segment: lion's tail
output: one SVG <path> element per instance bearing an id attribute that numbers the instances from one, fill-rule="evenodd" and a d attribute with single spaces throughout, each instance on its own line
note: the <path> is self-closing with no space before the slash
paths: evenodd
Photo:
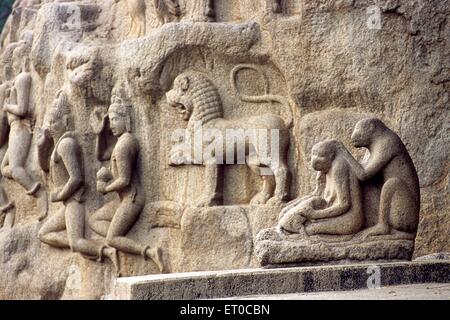
<path id="1" fill-rule="evenodd" d="M 245 102 L 256 103 L 278 103 L 282 105 L 280 116 L 284 121 L 287 128 L 291 128 L 293 124 L 293 119 L 294 109 L 295 105 L 291 99 L 280 95 L 274 95 L 269 93 L 269 84 L 265 75 L 262 70 L 258 67 L 254 65 L 246 64 L 242 64 L 235 67 L 231 72 L 230 77 L 230 81 L 234 89 L 237 93 L 241 101 Z M 265 80 L 265 95 L 257 96 L 242 94 L 237 87 L 236 82 L 237 75 L 239 71 L 245 69 L 249 69 L 257 71 Z"/>

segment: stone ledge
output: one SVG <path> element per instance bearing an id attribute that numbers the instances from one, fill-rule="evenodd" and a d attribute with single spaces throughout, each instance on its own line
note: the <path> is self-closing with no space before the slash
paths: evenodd
<path id="1" fill-rule="evenodd" d="M 208 299 L 255 295 L 287 294 L 291 293 L 352 290 L 367 288 L 367 280 L 372 273 L 368 272 L 368 266 L 380 266 L 381 286 L 427 283 L 450 283 L 450 261 L 435 261 L 419 262 L 370 263 L 362 264 L 286 268 L 274 269 L 254 269 L 213 272 L 201 272 L 143 276 L 117 279 L 114 285 L 112 299 L 137 300 L 204 299 Z"/>

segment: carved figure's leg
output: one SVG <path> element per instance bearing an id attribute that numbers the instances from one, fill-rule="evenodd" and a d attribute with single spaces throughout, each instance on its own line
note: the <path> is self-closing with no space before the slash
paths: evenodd
<path id="1" fill-rule="evenodd" d="M 320 219 L 307 224 L 305 227 L 307 234 L 311 236 L 314 235 L 351 235 L 355 234 L 361 230 L 361 224 L 357 218 L 350 214 L 344 214 L 334 218 Z"/>
<path id="2" fill-rule="evenodd" d="M 142 256 L 147 259 L 148 258 L 152 259 L 162 273 L 164 270 L 164 265 L 162 259 L 162 251 L 158 248 L 153 248 L 139 243 L 125 236 L 137 221 L 144 206 L 144 204 L 139 202 L 133 203 L 131 199 L 127 198 L 122 201 L 113 217 L 107 235 L 107 244 L 121 251 Z"/>
<path id="3" fill-rule="evenodd" d="M 8 149 L 8 158 L 12 179 L 14 180 L 27 190 L 27 194 L 34 194 L 39 187 L 39 183 L 32 178 L 24 168 L 29 152 L 32 136 L 29 128 L 25 125 L 21 123 L 17 123 L 11 126 Z"/>
<path id="4" fill-rule="evenodd" d="M 198 207 L 207 207 L 219 205 L 223 203 L 223 165 L 210 164 L 212 165 L 205 165 L 206 175 L 206 194 L 203 195 L 197 204 Z"/>
<path id="5" fill-rule="evenodd" d="M 6 219 L 6 214 L 2 212 L 0 212 L 0 230 L 3 228 L 5 219 Z"/>
<path id="6" fill-rule="evenodd" d="M 88 221 L 89 227 L 93 230 L 98 234 L 104 237 L 106 237 L 112 220 L 114 216 L 115 211 L 120 204 L 119 199 L 114 200 L 109 202 L 102 207 L 96 211 L 89 217 Z"/>
<path id="7" fill-rule="evenodd" d="M 105 247 L 104 245 L 94 240 L 85 239 L 85 209 L 84 205 L 76 201 L 70 201 L 67 205 L 65 215 L 68 241 L 72 250 L 86 256 L 91 259 L 100 259 L 104 256 L 108 257 L 112 262 L 117 273 L 119 272 L 119 266 L 117 250 Z"/>
<path id="8" fill-rule="evenodd" d="M 124 199 L 120 204 L 115 213 L 107 233 L 107 244 L 122 251 L 138 255 L 142 253 L 144 246 L 126 237 L 126 235 L 138 219 L 143 207 L 142 205 L 136 205 L 132 203 L 130 199 Z"/>
<path id="9" fill-rule="evenodd" d="M 5 177 L 9 179 L 12 179 L 12 175 L 9 164 L 9 159 L 8 150 L 7 150 L 3 158 L 1 165 L 1 174 Z"/>
<path id="10" fill-rule="evenodd" d="M 392 178 L 384 183 L 381 191 L 378 223 L 374 226 L 362 232 L 360 237 L 365 237 L 389 234 L 395 229 L 407 233 L 414 232 L 418 221 L 418 210 L 419 210 L 417 202 L 410 192 L 408 186 L 401 180 L 397 178 Z"/>
<path id="11" fill-rule="evenodd" d="M 69 241 L 67 235 L 66 229 L 65 212 L 66 208 L 62 208 L 52 216 L 46 221 L 38 232 L 38 236 L 41 241 L 51 246 L 62 248 L 70 248 Z"/>

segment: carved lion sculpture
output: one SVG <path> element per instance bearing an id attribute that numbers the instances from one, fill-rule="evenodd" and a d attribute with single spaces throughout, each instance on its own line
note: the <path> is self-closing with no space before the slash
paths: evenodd
<path id="1" fill-rule="evenodd" d="M 206 166 L 206 173 L 205 177 L 207 189 L 204 193 L 198 206 L 205 206 L 220 205 L 222 200 L 222 189 L 223 163 L 230 164 L 244 163 L 255 173 L 261 175 L 263 182 L 262 190 L 251 200 L 250 204 L 265 204 L 276 205 L 285 200 L 288 194 L 288 177 L 287 154 L 289 146 L 289 127 L 282 118 L 273 114 L 267 114 L 232 120 L 223 119 L 223 109 L 221 97 L 216 86 L 207 76 L 198 72 L 188 71 L 181 74 L 174 80 L 173 89 L 166 93 L 167 103 L 178 111 L 188 123 L 187 130 L 187 137 L 195 137 L 196 128 L 200 125 L 204 133 L 209 131 L 214 133 L 212 138 L 202 133 L 201 158 L 196 152 L 192 152 L 191 144 L 187 145 L 186 141 L 175 146 L 171 152 L 170 164 L 175 165 L 197 164 Z M 206 150 L 213 142 L 216 146 L 210 158 L 214 157 L 214 161 L 208 161 L 206 155 L 211 154 L 211 149 Z M 246 134 L 250 132 L 258 133 L 251 138 Z M 230 146 L 234 153 L 230 158 Z M 223 146 L 219 147 L 216 142 L 221 142 Z M 231 139 L 232 134 L 237 139 Z M 267 134 L 260 135 L 261 131 Z"/>

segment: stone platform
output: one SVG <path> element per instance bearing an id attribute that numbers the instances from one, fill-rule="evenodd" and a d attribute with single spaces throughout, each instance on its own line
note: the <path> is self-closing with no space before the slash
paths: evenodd
<path id="1" fill-rule="evenodd" d="M 428 261 L 377 263 L 338 265 L 271 269 L 253 269 L 215 272 L 201 272 L 133 277 L 117 279 L 114 285 L 112 299 L 138 300 L 206 299 L 210 299 L 243 296 L 287 294 L 308 292 L 343 291 L 362 289 L 367 289 L 369 278 L 380 274 L 380 286 L 432 283 L 450 283 L 450 261 L 433 260 Z"/>

